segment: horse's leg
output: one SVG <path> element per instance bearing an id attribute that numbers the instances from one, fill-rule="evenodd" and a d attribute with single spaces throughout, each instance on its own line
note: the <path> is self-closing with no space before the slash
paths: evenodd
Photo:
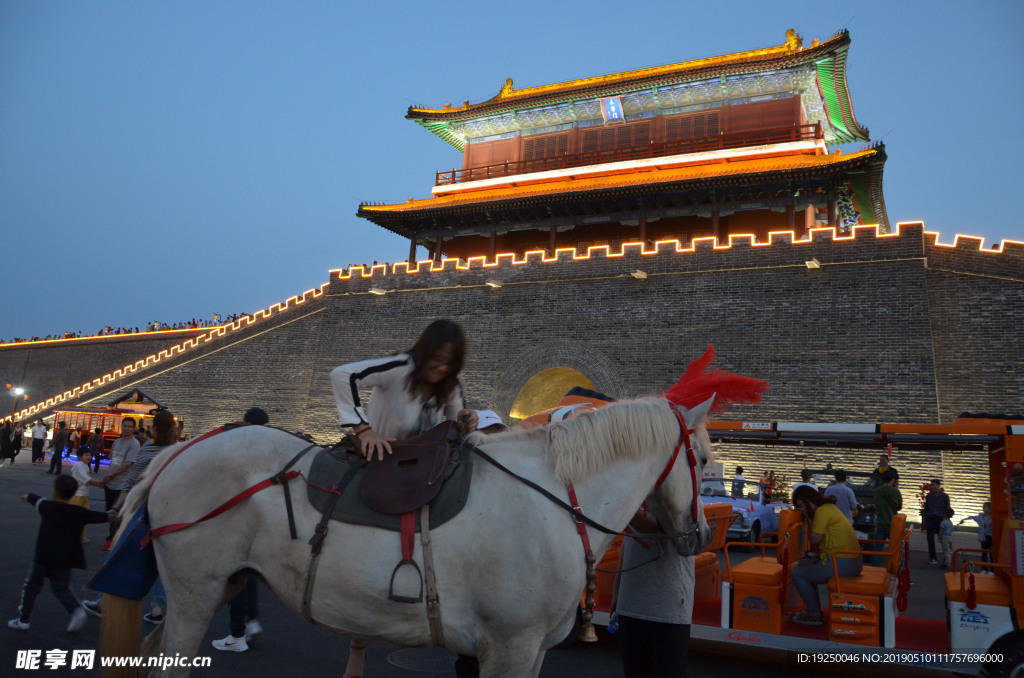
<path id="1" fill-rule="evenodd" d="M 162 647 L 158 648 L 164 657 L 195 657 L 203 653 L 199 653 L 200 645 L 216 612 L 229 600 L 228 594 L 238 592 L 238 585 L 227 586 L 224 580 L 208 580 L 204 582 L 172 582 L 164 582 L 168 592 L 168 606 L 162 626 Z M 172 667 L 156 675 L 185 678 L 190 675 L 190 668 Z"/>
<path id="2" fill-rule="evenodd" d="M 540 643 L 536 639 L 524 636 L 516 638 L 508 638 L 497 644 L 483 643 L 479 646 L 480 678 L 501 678 L 507 676 L 518 676 L 535 677 L 539 675 L 540 668 L 543 662 L 544 653 L 540 651 Z"/>
<path id="3" fill-rule="evenodd" d="M 163 633 L 164 623 L 162 619 L 154 630 L 144 637 L 140 649 L 139 656 L 146 657 L 157 655 L 162 653 L 163 645 Z"/>
<path id="4" fill-rule="evenodd" d="M 538 678 L 546 655 L 546 651 L 542 651 L 538 653 L 533 669 L 532 673 L 528 674 L 531 678 Z"/>

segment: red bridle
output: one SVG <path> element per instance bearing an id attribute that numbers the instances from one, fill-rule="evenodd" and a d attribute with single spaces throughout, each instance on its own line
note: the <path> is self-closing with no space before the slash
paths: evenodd
<path id="1" fill-rule="evenodd" d="M 684 444 L 689 465 L 693 490 L 691 517 L 693 521 L 693 527 L 690 531 L 697 531 L 699 523 L 698 497 L 699 491 L 696 472 L 697 464 L 690 436 L 695 431 L 688 428 L 683 414 L 675 404 L 669 401 L 669 405 L 678 422 L 680 429 L 680 437 L 665 468 L 658 478 L 654 486 L 654 491 L 661 487 L 674 467 L 680 451 Z M 569 481 L 567 489 L 577 526 L 585 551 L 590 551 L 590 543 L 585 524 L 581 518 L 582 510 L 576 497 L 574 486 Z"/>
<path id="2" fill-rule="evenodd" d="M 665 468 L 659 477 L 654 487 L 656 491 L 667 478 L 675 463 L 681 448 L 684 444 L 689 465 L 694 496 L 692 503 L 692 519 L 696 522 L 698 518 L 698 495 L 699 491 L 696 472 L 697 464 L 690 436 L 695 431 L 688 428 L 683 414 L 674 403 L 669 402 L 670 408 L 675 415 L 680 428 L 680 438 Z"/>

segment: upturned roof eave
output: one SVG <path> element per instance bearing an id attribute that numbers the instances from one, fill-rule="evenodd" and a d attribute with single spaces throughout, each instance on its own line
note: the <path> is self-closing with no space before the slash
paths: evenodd
<path id="1" fill-rule="evenodd" d="M 868 129 L 860 125 L 855 118 L 846 77 L 846 69 L 849 41 L 827 56 L 815 62 L 819 91 L 823 101 L 835 138 L 828 140 L 834 143 L 846 143 L 860 141 L 871 141 Z"/>

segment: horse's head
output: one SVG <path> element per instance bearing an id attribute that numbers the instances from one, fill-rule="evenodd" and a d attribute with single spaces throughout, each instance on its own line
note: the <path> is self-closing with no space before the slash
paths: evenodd
<path id="1" fill-rule="evenodd" d="M 682 438 L 677 457 L 647 500 L 647 505 L 667 533 L 672 536 L 679 554 L 683 556 L 697 555 L 711 539 L 712 534 L 704 515 L 698 492 L 699 484 L 704 469 L 712 460 L 712 446 L 704 421 L 715 399 L 713 395 L 704 402 L 690 409 L 677 408 L 682 414 L 686 427 L 680 426 L 679 434 Z"/>

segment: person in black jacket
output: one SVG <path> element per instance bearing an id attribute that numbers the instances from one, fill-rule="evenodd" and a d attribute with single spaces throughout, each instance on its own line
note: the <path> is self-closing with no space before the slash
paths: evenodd
<path id="1" fill-rule="evenodd" d="M 14 461 L 14 432 L 11 421 L 7 420 L 0 431 L 0 467 L 2 467 L 6 459 L 10 459 L 12 465 Z"/>
<path id="2" fill-rule="evenodd" d="M 52 453 L 50 467 L 47 473 L 60 475 L 62 472 L 62 461 L 69 438 L 66 421 L 60 421 L 58 424 L 58 429 L 53 438 L 51 448 Z"/>
<path id="3" fill-rule="evenodd" d="M 85 569 L 85 555 L 80 541 L 83 525 L 94 523 L 113 522 L 117 512 L 111 511 L 106 513 L 88 510 L 68 503 L 77 490 L 78 484 L 71 476 L 60 475 L 55 479 L 53 499 L 49 500 L 34 494 L 21 495 L 21 501 L 32 504 L 40 514 L 42 518 L 37 538 L 33 564 L 23 585 L 19 609 L 20 615 L 7 623 L 9 627 L 16 630 L 26 630 L 30 629 L 29 618 L 37 597 L 46 579 L 50 580 L 52 591 L 71 615 L 67 632 L 77 632 L 83 627 L 87 616 L 80 603 L 70 590 L 71 569 Z"/>
<path id="4" fill-rule="evenodd" d="M 926 538 L 929 554 L 929 564 L 937 565 L 937 558 L 935 542 L 935 538 L 940 532 L 940 524 L 946 517 L 946 513 L 951 507 L 949 495 L 942 489 L 940 479 L 931 479 L 931 489 L 926 495 L 921 513 L 926 531 Z"/>

